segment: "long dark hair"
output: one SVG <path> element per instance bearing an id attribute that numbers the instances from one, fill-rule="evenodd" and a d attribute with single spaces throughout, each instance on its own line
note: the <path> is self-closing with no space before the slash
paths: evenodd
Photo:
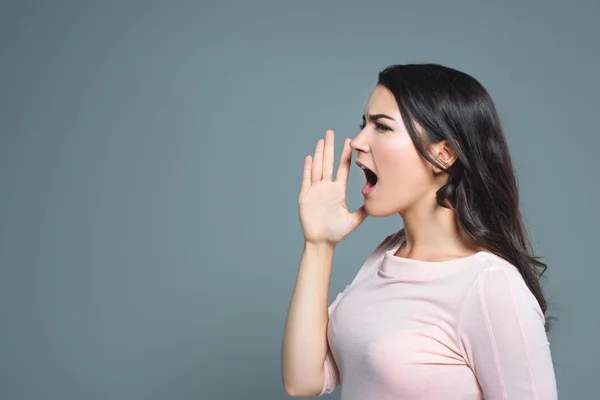
<path id="1" fill-rule="evenodd" d="M 515 266 L 520 272 L 525 282 L 537 300 L 542 311 L 546 316 L 547 304 L 539 281 L 548 267 L 532 251 L 520 212 L 517 185 L 508 148 L 495 106 L 488 92 L 476 79 L 465 73 L 442 65 L 428 63 L 396 65 L 389 66 L 379 73 L 378 83 L 391 91 L 395 97 L 405 125 L 418 151 L 431 163 L 449 174 L 448 182 L 436 192 L 436 201 L 440 206 L 455 210 L 460 227 L 468 234 L 475 244 L 501 257 Z M 428 146 L 447 139 L 457 153 L 457 159 L 447 170 L 429 155 Z M 423 129 L 422 134 L 416 130 L 413 121 L 417 122 Z M 550 317 L 546 318 L 545 331 L 550 331 Z"/>

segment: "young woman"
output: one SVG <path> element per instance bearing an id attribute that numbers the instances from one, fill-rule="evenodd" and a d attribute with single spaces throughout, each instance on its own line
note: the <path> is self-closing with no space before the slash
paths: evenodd
<path id="1" fill-rule="evenodd" d="M 317 142 L 314 157 L 306 156 L 299 200 L 299 216 L 306 241 L 285 327 L 282 352 L 282 378 L 286 392 L 292 397 L 311 397 L 330 393 L 339 385 L 342 400 L 428 399 L 551 400 L 558 396 L 547 331 L 546 304 L 539 281 L 547 266 L 532 255 L 519 210 L 517 186 L 506 141 L 492 99 L 482 85 L 468 74 L 437 64 L 392 65 L 382 71 L 366 105 L 360 132 L 351 140 L 345 140 L 337 175 L 333 181 L 334 135 L 330 130 Z M 370 255 L 351 282 L 327 308 L 328 290 L 334 247 L 369 216 L 382 217 L 399 213 L 405 227 L 385 238 Z M 362 190 L 365 202 L 358 210 L 349 213 L 344 197 L 353 150 L 357 153 L 356 164 L 365 171 L 366 183 Z"/>

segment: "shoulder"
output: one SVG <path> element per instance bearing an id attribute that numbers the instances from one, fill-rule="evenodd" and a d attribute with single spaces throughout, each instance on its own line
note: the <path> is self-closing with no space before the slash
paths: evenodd
<path id="1" fill-rule="evenodd" d="M 365 259 L 351 283 L 346 288 L 346 290 L 355 285 L 374 272 L 383 258 L 385 252 L 393 248 L 396 246 L 404 232 L 404 228 L 400 229 L 400 230 L 387 235 Z"/>
<path id="2" fill-rule="evenodd" d="M 385 249 L 386 250 L 390 249 L 399 242 L 403 238 L 404 234 L 404 228 L 401 229 L 386 236 L 381 243 L 377 246 L 376 250 L 381 249 Z"/>
<path id="3" fill-rule="evenodd" d="M 482 251 L 468 261 L 468 268 L 464 270 L 462 276 L 466 275 L 469 277 L 465 279 L 465 288 L 471 290 L 478 285 L 486 284 L 493 276 L 505 275 L 512 280 L 522 280 L 521 274 L 517 267 L 503 258 L 493 253 L 486 251 Z"/>
<path id="4" fill-rule="evenodd" d="M 503 258 L 495 254 L 486 251 L 481 258 L 481 261 L 474 272 L 473 286 L 482 286 L 488 285 L 496 279 L 497 280 L 513 284 L 525 283 L 520 271 L 516 266 Z"/>
<path id="5" fill-rule="evenodd" d="M 503 258 L 491 253 L 485 253 L 474 275 L 469 288 L 463 300 L 462 315 L 478 310 L 487 314 L 494 312 L 500 313 L 512 310 L 519 310 L 528 309 L 543 320 L 544 316 L 537 300 L 527 285 L 521 273 L 517 267 Z"/>
<path id="6" fill-rule="evenodd" d="M 404 234 L 404 228 L 401 229 L 388 235 L 383 239 L 377 245 L 371 252 L 367 258 L 367 262 L 374 261 L 383 255 L 387 251 L 397 246 L 402 239 Z"/>

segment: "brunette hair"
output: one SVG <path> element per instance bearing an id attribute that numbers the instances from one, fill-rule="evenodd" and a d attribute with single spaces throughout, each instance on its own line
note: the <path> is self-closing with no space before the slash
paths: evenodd
<path id="1" fill-rule="evenodd" d="M 473 77 L 463 72 L 442 65 L 428 63 L 424 64 L 402 64 L 389 66 L 380 72 L 377 83 L 389 89 L 394 95 L 405 125 L 418 151 L 431 163 L 449 174 L 448 182 L 436 192 L 436 201 L 441 206 L 455 210 L 460 227 L 468 234 L 475 244 L 507 260 L 519 270 L 525 282 L 537 300 L 545 317 L 547 305 L 539 282 L 547 267 L 532 251 L 519 208 L 518 189 L 509 151 L 494 103 L 485 88 Z M 457 154 L 457 160 L 446 169 L 430 156 L 428 147 L 443 140 L 448 140 Z M 551 317 L 545 318 L 545 331 L 549 332 Z M 412 122 L 417 122 L 423 130 L 419 133 Z"/>

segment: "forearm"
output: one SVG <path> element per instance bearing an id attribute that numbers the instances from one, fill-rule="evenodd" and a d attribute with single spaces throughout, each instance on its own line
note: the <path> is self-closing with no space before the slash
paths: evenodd
<path id="1" fill-rule="evenodd" d="M 282 378 L 286 393 L 306 397 L 318 394 L 322 387 L 324 380 L 323 368 L 328 346 L 327 342 L 328 304 L 328 291 L 335 245 L 318 245 L 305 243 L 295 286 L 289 308 L 285 327 L 282 350 Z"/>

